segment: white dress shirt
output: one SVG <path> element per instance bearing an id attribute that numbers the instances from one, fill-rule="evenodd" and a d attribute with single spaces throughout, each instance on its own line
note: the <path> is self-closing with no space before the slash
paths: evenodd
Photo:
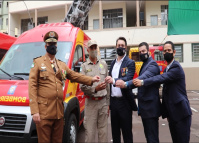
<path id="1" fill-rule="evenodd" d="M 122 97 L 122 93 L 120 88 L 112 86 L 114 85 L 115 85 L 115 78 L 118 78 L 119 76 L 119 71 L 122 63 L 126 55 L 126 53 L 123 58 L 119 61 L 118 61 L 116 57 L 116 61 L 113 67 L 112 72 L 113 84 L 111 85 L 112 87 L 111 94 L 112 97 Z"/>
<path id="2" fill-rule="evenodd" d="M 174 58 L 173 60 L 168 66 L 167 64 L 166 71 L 166 73 L 174 61 Z"/>

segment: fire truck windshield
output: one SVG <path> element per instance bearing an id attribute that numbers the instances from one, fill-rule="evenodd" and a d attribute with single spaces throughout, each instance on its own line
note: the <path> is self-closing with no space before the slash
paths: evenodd
<path id="1" fill-rule="evenodd" d="M 43 42 L 36 42 L 34 43 L 28 43 L 13 45 L 6 54 L 5 57 L 1 63 L 0 68 L 4 71 L 11 75 L 29 75 L 30 70 L 33 63 L 33 59 L 40 56 L 45 55 L 46 52 L 45 47 L 45 43 Z M 57 45 L 58 53 L 57 51 L 56 58 L 59 59 L 67 64 L 68 60 L 71 50 L 72 46 L 72 42 L 58 42 Z M 2 79 L 2 75 L 4 79 L 6 75 L 1 70 L 0 73 L 0 79 Z"/>

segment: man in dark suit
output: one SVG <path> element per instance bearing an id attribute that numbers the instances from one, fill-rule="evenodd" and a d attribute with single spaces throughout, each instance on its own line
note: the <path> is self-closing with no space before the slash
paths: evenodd
<path id="1" fill-rule="evenodd" d="M 112 84 L 111 87 L 110 109 L 111 111 L 111 122 L 112 132 L 113 142 L 116 143 L 120 143 L 121 141 L 121 130 L 122 132 L 124 142 L 133 142 L 132 125 L 132 110 L 137 110 L 136 104 L 134 100 L 134 95 L 133 95 L 131 90 L 127 89 L 121 89 L 115 86 L 116 81 L 120 79 L 126 81 L 128 81 L 133 78 L 135 71 L 135 65 L 134 61 L 130 59 L 126 56 L 127 44 L 126 39 L 123 37 L 119 37 L 116 42 L 117 56 L 117 58 L 111 63 L 111 67 L 109 72 L 109 76 L 107 76 L 105 80 L 107 84 L 108 83 Z"/>
<path id="2" fill-rule="evenodd" d="M 190 107 L 190 105 L 187 97 L 185 79 L 185 75 L 183 70 L 181 66 L 178 62 L 174 60 L 174 57 L 176 52 L 174 48 L 174 44 L 170 41 L 167 41 L 164 45 L 164 52 L 163 50 L 164 57 L 167 62 L 167 67 L 162 75 L 158 75 L 147 79 L 137 79 L 133 81 L 134 85 L 138 86 L 142 86 L 146 87 L 151 85 L 154 84 L 160 83 L 164 83 L 163 88 L 162 110 L 162 117 L 168 119 L 171 136 L 174 143 L 188 143 L 190 139 L 190 138 L 191 117 L 192 113 Z"/>
<path id="3" fill-rule="evenodd" d="M 138 90 L 138 114 L 141 116 L 144 129 L 145 136 L 147 141 L 147 143 L 158 143 L 159 141 L 159 122 L 158 124 L 160 113 L 160 107 L 161 105 L 159 95 L 159 84 L 149 86 L 145 87 L 139 87 Z M 140 71 L 138 79 L 144 79 L 155 76 L 160 74 L 160 70 L 159 67 L 155 61 L 149 55 L 149 45 L 145 42 L 143 42 L 139 44 L 139 50 L 140 58 L 143 62 L 143 64 Z M 132 80 L 125 82 L 121 80 L 117 80 L 116 85 L 118 87 L 123 88 L 127 88 L 131 89 L 137 87 L 133 85 L 133 80 Z"/>

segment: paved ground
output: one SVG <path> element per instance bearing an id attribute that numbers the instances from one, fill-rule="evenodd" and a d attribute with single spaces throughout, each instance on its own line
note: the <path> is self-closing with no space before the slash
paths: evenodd
<path id="1" fill-rule="evenodd" d="M 198 143 L 199 141 L 199 91 L 187 91 L 188 95 L 188 96 L 192 110 L 193 115 L 192 118 L 191 135 L 190 142 L 193 143 Z M 146 142 L 145 135 L 144 137 L 144 132 L 141 120 L 139 116 L 138 117 L 136 112 L 134 112 L 133 115 L 133 139 L 135 143 L 139 143 Z M 159 138 L 161 143 L 168 143 L 172 142 L 168 126 L 167 120 L 160 118 L 159 123 Z M 84 128 L 82 125 L 79 130 L 77 138 L 77 142 L 84 142 L 85 138 L 84 137 Z M 112 141 L 111 128 L 110 121 L 110 117 L 108 120 L 108 141 L 110 142 Z M 96 140 L 93 142 L 97 142 L 97 137 L 96 135 Z"/>

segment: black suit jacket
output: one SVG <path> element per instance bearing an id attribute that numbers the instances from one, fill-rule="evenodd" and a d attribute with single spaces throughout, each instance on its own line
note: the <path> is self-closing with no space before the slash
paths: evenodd
<path id="1" fill-rule="evenodd" d="M 176 122 L 188 116 L 192 115 L 189 102 L 187 96 L 186 90 L 185 75 L 183 70 L 180 64 L 176 61 L 174 61 L 168 71 L 163 73 L 162 75 L 158 75 L 144 80 L 144 86 L 148 86 L 155 83 L 164 83 L 163 87 L 163 91 L 162 110 L 162 117 L 165 118 L 167 117 Z"/>
<path id="2" fill-rule="evenodd" d="M 159 117 L 161 114 L 161 104 L 159 94 L 159 84 L 153 84 L 155 85 L 145 86 L 138 87 L 138 96 L 139 112 L 143 119 L 144 118 L 148 118 Z M 160 70 L 158 64 L 151 58 L 153 57 L 149 57 L 147 61 L 144 63 L 143 63 L 138 79 L 146 79 L 160 74 Z M 128 82 L 128 88 L 131 88 L 129 89 L 135 88 L 134 83 L 133 85 L 132 80 L 131 80 L 129 81 Z"/>
<path id="3" fill-rule="evenodd" d="M 128 81 L 132 79 L 133 79 L 133 78 L 135 71 L 135 62 L 127 57 L 128 56 L 125 56 L 120 68 L 119 74 L 118 78 L 115 78 L 115 82 L 120 79 L 124 81 Z M 127 99 L 130 106 L 131 106 L 132 110 L 137 111 L 137 106 L 134 99 L 134 94 L 132 93 L 132 89 L 121 89 L 122 94 L 126 101 Z M 112 78 L 112 70 L 114 65 L 116 61 L 116 58 L 111 64 L 110 71 L 109 69 L 109 74 Z M 112 97 L 109 99 L 112 100 Z M 110 105 L 111 107 L 111 103 L 110 101 Z M 111 86 L 110 87 L 111 89 Z"/>

